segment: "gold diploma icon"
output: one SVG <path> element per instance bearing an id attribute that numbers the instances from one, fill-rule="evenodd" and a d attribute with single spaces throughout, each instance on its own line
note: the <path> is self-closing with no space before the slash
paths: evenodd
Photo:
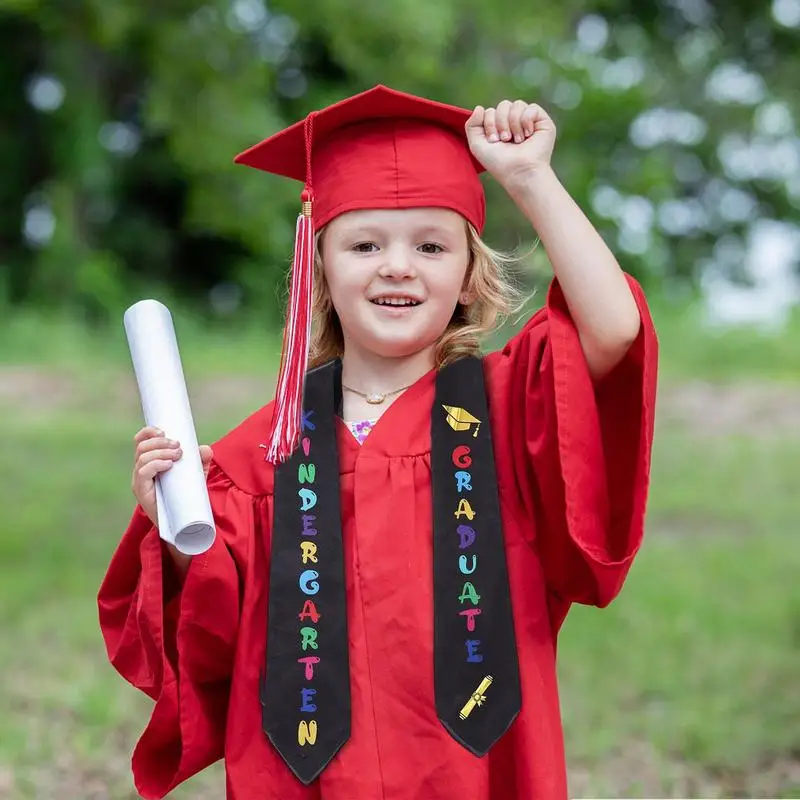
<path id="1" fill-rule="evenodd" d="M 470 698 L 461 710 L 459 715 L 462 720 L 466 720 L 476 706 L 480 708 L 486 701 L 485 693 L 493 681 L 493 676 L 486 676 L 481 682 L 476 691 L 470 697 Z"/>

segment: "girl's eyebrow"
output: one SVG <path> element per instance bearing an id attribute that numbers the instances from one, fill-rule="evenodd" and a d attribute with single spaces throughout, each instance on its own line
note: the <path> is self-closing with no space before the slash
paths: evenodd
<path id="1" fill-rule="evenodd" d="M 360 224 L 352 227 L 343 229 L 339 235 L 343 238 L 348 239 L 365 237 L 368 238 L 373 237 L 378 238 L 387 234 L 388 229 L 384 226 L 365 224 Z M 426 224 L 412 230 L 414 237 L 421 238 L 450 238 L 456 233 L 446 227 L 433 224 Z"/>
<path id="2" fill-rule="evenodd" d="M 349 238 L 365 236 L 375 236 L 385 234 L 385 229 L 375 225 L 362 224 L 350 228 L 346 228 L 343 230 L 341 235 L 345 238 Z"/>
<path id="3" fill-rule="evenodd" d="M 426 225 L 416 231 L 419 236 L 426 236 L 430 235 L 442 238 L 453 236 L 453 232 L 444 226 L 430 225 Z"/>

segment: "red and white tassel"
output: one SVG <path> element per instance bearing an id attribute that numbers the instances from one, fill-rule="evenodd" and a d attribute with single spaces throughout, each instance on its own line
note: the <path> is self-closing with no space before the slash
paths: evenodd
<path id="1" fill-rule="evenodd" d="M 312 194 L 307 189 L 302 196 L 303 202 L 302 211 L 297 220 L 295 246 L 291 278 L 291 286 L 283 337 L 282 358 L 277 384 L 271 431 L 268 442 L 266 460 L 274 464 L 281 464 L 290 457 L 299 442 L 301 431 L 304 384 L 307 367 L 311 333 L 314 256 L 314 228 L 312 218 Z"/>

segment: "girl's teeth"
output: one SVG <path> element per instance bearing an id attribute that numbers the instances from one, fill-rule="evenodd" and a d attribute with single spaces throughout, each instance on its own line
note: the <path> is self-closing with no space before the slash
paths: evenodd
<path id="1" fill-rule="evenodd" d="M 408 306 L 417 305 L 416 301 L 408 299 L 401 299 L 379 298 L 375 302 L 380 305 L 403 306 Z"/>

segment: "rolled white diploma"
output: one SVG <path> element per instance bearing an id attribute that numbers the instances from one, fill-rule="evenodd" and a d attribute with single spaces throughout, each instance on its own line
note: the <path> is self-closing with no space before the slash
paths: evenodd
<path id="1" fill-rule="evenodd" d="M 124 325 L 139 391 L 146 425 L 161 428 L 166 436 L 179 442 L 183 452 L 182 458 L 167 471 L 158 475 L 155 482 L 159 536 L 186 555 L 198 555 L 209 549 L 215 540 L 215 526 L 172 318 L 168 308 L 156 300 L 148 299 L 134 304 L 124 313 Z"/>

